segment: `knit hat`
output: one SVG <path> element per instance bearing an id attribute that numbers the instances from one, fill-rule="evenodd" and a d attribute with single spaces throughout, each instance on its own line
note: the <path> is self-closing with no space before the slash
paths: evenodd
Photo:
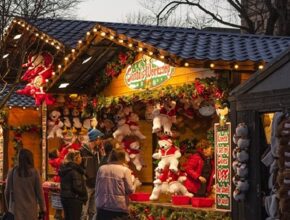
<path id="1" fill-rule="evenodd" d="M 89 141 L 95 141 L 96 139 L 101 137 L 105 135 L 100 131 L 97 129 L 90 129 L 88 133 L 89 139 Z"/>

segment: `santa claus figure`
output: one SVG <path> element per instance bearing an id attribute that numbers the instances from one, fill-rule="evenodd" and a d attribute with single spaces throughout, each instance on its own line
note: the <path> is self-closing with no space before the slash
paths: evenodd
<path id="1" fill-rule="evenodd" d="M 208 196 L 211 191 L 213 181 L 214 171 L 213 150 L 212 146 L 210 142 L 204 139 L 202 139 L 197 145 L 197 152 L 189 157 L 187 161 L 184 165 L 185 171 L 187 175 L 187 179 L 186 179 L 184 184 L 188 191 L 199 197 L 203 197 Z"/>

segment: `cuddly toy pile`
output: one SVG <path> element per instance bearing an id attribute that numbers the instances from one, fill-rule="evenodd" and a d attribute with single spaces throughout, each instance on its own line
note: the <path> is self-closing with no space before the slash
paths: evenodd
<path id="1" fill-rule="evenodd" d="M 245 193 L 249 188 L 249 184 L 247 179 L 248 173 L 248 169 L 247 162 L 249 159 L 248 149 L 250 142 L 248 138 L 248 129 L 245 123 L 240 123 L 236 128 L 235 133 L 233 137 L 233 141 L 236 146 L 233 151 L 233 163 L 232 163 L 234 174 L 235 174 L 233 178 L 233 183 L 235 186 L 234 192 L 233 193 L 233 197 L 236 201 L 240 201 L 245 199 Z"/>
<path id="2" fill-rule="evenodd" d="M 157 168 L 155 170 L 155 174 L 154 187 L 150 196 L 149 200 L 157 200 L 161 193 L 181 194 L 182 195 L 192 197 L 194 194 L 189 193 L 183 184 L 186 179 L 186 175 L 178 170 L 179 159 L 181 155 L 179 148 L 175 146 L 169 136 L 164 136 L 159 139 L 158 143 L 159 145 L 159 149 L 157 153 L 154 153 L 152 157 L 159 160 Z"/>

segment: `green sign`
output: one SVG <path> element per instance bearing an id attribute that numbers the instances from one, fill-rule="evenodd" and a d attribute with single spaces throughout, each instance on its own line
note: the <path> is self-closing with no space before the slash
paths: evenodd
<path id="1" fill-rule="evenodd" d="M 223 126 L 216 123 L 214 127 L 215 139 L 215 164 L 216 190 L 216 208 L 224 210 L 231 210 L 231 124 L 227 123 Z"/>
<path id="2" fill-rule="evenodd" d="M 152 88 L 160 85 L 171 77 L 174 71 L 174 67 L 171 67 L 171 66 L 160 61 L 144 55 L 141 59 L 128 66 L 128 67 L 125 74 L 125 82 L 128 87 L 132 89 L 143 89 Z"/>

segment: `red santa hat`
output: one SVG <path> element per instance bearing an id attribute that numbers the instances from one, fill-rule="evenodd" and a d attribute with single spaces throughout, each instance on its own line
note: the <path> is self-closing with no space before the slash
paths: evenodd
<path id="1" fill-rule="evenodd" d="M 170 137 L 166 135 L 167 136 L 161 136 L 158 142 L 159 145 L 167 144 L 168 145 L 172 145 L 172 141 Z"/>
<path id="2" fill-rule="evenodd" d="M 44 66 L 48 68 L 49 67 L 52 65 L 53 61 L 53 56 L 48 52 L 42 52 L 41 55 L 43 56 L 44 62 Z"/>

